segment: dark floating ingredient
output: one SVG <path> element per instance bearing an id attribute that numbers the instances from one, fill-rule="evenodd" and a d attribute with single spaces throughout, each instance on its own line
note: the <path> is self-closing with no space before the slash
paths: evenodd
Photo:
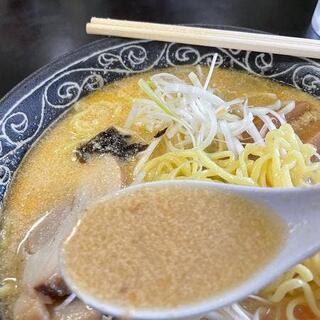
<path id="1" fill-rule="evenodd" d="M 71 292 L 64 281 L 62 277 L 56 274 L 44 283 L 42 283 L 36 287 L 34 289 L 44 295 L 54 299 L 65 297 L 71 294 Z"/>
<path id="2" fill-rule="evenodd" d="M 135 155 L 139 152 L 143 151 L 149 146 L 144 144 L 138 143 L 130 143 L 131 135 L 125 134 L 122 133 L 115 128 L 111 127 L 106 130 L 100 133 L 90 140 L 77 148 L 76 153 L 77 159 L 82 163 L 87 162 L 91 156 L 95 155 L 110 154 L 119 158 L 122 160 L 127 160 Z"/>
<path id="3" fill-rule="evenodd" d="M 158 138 L 165 134 L 167 130 L 167 128 L 164 129 L 159 131 L 154 137 L 154 138 Z"/>

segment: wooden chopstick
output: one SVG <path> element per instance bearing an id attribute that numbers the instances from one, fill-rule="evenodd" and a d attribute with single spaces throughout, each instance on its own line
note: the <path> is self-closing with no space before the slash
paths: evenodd
<path id="1" fill-rule="evenodd" d="M 226 30 L 184 26 L 171 25 L 121 20 L 98 18 L 93 17 L 90 22 L 86 26 L 86 30 L 88 34 L 115 36 L 130 38 L 155 40 L 160 41 L 173 42 L 203 46 L 216 47 L 245 50 L 270 53 L 293 56 L 315 58 L 320 59 L 320 40 L 308 39 L 265 34 L 261 34 Z"/>

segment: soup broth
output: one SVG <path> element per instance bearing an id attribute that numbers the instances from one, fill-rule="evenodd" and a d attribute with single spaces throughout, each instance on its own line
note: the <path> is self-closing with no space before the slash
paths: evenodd
<path id="1" fill-rule="evenodd" d="M 274 214 L 261 206 L 231 194 L 208 189 L 195 189 L 190 186 L 155 186 L 150 185 L 128 193 L 121 194 L 87 209 L 73 233 L 64 246 L 63 252 L 64 270 L 77 289 L 90 295 L 107 304 L 121 305 L 128 309 L 165 309 L 193 303 L 210 298 L 240 284 L 267 263 L 277 253 L 286 232 L 283 222 Z"/>
<path id="2" fill-rule="evenodd" d="M 110 126 L 123 127 L 126 121 L 134 99 L 145 97 L 138 87 L 137 82 L 140 78 L 146 79 L 160 70 L 132 76 L 108 85 L 82 99 L 73 106 L 66 116 L 47 132 L 45 136 L 34 146 L 22 163 L 7 194 L 3 212 L 3 219 L 2 238 L 0 250 L 0 280 L 10 279 L 4 282 L 17 288 L 2 299 L 2 307 L 7 318 L 12 318 L 12 306 L 21 290 L 20 280 L 23 272 L 24 260 L 17 252 L 20 243 L 24 238 L 28 230 L 40 216 L 60 206 L 64 207 L 67 200 L 68 204 L 74 196 L 82 182 L 86 180 L 89 174 L 89 163 L 81 163 L 77 160 L 74 152 L 76 148 Z M 308 109 L 299 119 L 292 122 L 293 129 L 302 131 L 311 123 L 317 124 L 320 119 L 320 102 L 313 97 L 296 89 L 238 71 L 217 68 L 210 86 L 214 86 L 218 93 L 228 100 L 234 99 L 246 95 L 252 105 L 266 105 L 273 99 L 268 93 L 276 94 L 278 98 L 284 101 L 289 100 L 303 101 L 309 105 Z M 122 186 L 129 185 L 133 179 L 132 172 L 137 160 L 134 157 L 127 161 L 118 161 L 123 177 Z M 134 125 L 135 140 L 144 143 L 149 143 L 154 136 L 142 126 Z M 185 80 L 189 71 L 196 71 L 193 66 L 173 68 L 165 69 Z M 202 70 L 204 82 L 207 69 L 203 66 Z M 161 154 L 161 144 L 156 150 L 155 155 Z M 13 283 L 12 278 L 17 280 Z"/>

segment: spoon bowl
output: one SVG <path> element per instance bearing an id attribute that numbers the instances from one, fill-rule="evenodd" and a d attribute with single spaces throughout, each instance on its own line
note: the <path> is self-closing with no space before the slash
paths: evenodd
<path id="1" fill-rule="evenodd" d="M 320 187 L 298 188 L 265 188 L 247 187 L 202 181 L 186 180 L 166 181 L 147 183 L 151 185 L 163 187 L 168 185 L 187 186 L 194 188 L 213 189 L 224 192 L 232 193 L 267 207 L 280 218 L 288 226 L 286 238 L 277 255 L 270 259 L 267 264 L 256 272 L 247 280 L 239 285 L 203 301 L 170 309 L 159 310 L 155 309 L 127 309 L 117 305 L 105 303 L 83 291 L 69 278 L 62 261 L 62 271 L 67 284 L 77 296 L 89 305 L 105 314 L 133 319 L 145 320 L 166 319 L 194 319 L 231 303 L 238 301 L 259 290 L 298 262 L 308 257 L 320 249 L 320 239 L 319 235 L 320 223 L 320 203 L 319 199 Z M 128 193 L 139 190 L 146 184 L 141 184 L 124 189 L 121 193 Z M 110 199 L 114 195 L 109 195 L 102 200 Z"/>

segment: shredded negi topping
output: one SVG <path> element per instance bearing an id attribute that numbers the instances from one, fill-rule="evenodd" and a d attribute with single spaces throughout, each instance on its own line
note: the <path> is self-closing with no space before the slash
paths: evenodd
<path id="1" fill-rule="evenodd" d="M 158 138 L 162 136 L 166 133 L 167 128 L 166 128 L 162 130 L 161 130 L 154 135 L 154 138 Z"/>
<path id="2" fill-rule="evenodd" d="M 149 132 L 154 134 L 154 138 L 144 152 L 140 154 L 133 174 L 135 182 L 175 179 L 197 179 L 244 185 L 267 187 L 290 187 L 315 184 L 320 182 L 320 164 L 313 161 L 320 158 L 315 147 L 302 142 L 286 119 L 296 107 L 295 101 L 282 101 L 274 94 L 267 92 L 263 94 L 274 101 L 267 105 L 251 105 L 247 96 L 237 98 L 230 101 L 225 100 L 214 87 L 209 86 L 217 56 L 214 55 L 208 76 L 203 85 L 195 73 L 190 72 L 186 81 L 172 74 L 166 73 L 155 74 L 147 81 L 140 79 L 138 84 L 146 97 L 142 99 L 136 99 L 126 121 L 125 127 L 130 130 L 134 126 L 142 127 Z M 161 142 L 161 155 L 154 153 Z"/>
<path id="3" fill-rule="evenodd" d="M 145 150 L 149 146 L 141 143 L 130 143 L 132 136 L 128 134 L 124 134 L 122 133 L 114 127 L 111 127 L 106 130 L 100 133 L 90 140 L 76 149 L 76 155 L 78 160 L 82 163 L 87 162 L 92 155 L 110 154 L 117 157 L 122 160 L 126 160 L 134 156 L 138 153 Z"/>

